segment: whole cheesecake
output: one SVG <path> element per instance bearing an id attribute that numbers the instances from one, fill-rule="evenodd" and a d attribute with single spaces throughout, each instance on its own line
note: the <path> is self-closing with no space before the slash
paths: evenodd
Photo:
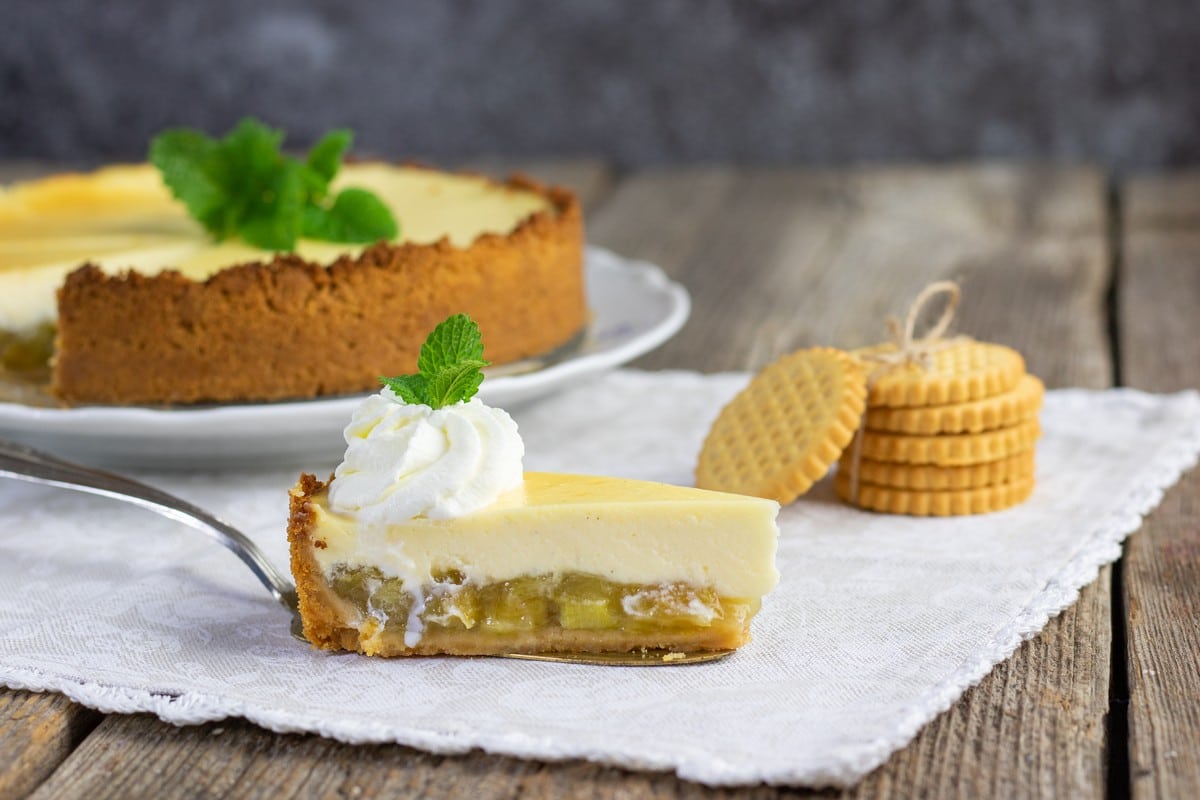
<path id="1" fill-rule="evenodd" d="M 579 335 L 585 323 L 582 213 L 573 194 L 517 177 L 503 183 L 476 176 L 371 162 L 344 165 L 331 188 L 356 187 L 372 191 L 390 207 L 402 230 L 397 240 L 364 246 L 301 240 L 293 253 L 261 251 L 239 240 L 214 242 L 165 188 L 157 171 L 149 165 L 114 166 L 86 174 L 61 175 L 0 189 L 0 369 L 32 371 L 49 364 L 51 392 L 64 403 L 153 404 L 275 400 L 357 392 L 378 386 L 378 376 L 412 372 L 426 331 L 449 314 L 464 312 L 475 318 L 487 339 L 492 363 L 511 362 L 548 352 Z"/>

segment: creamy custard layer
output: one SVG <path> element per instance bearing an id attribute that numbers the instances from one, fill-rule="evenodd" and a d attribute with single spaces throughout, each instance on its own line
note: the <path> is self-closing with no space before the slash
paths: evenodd
<path id="1" fill-rule="evenodd" d="M 388 526 L 363 526 L 351 517 L 332 512 L 323 500 L 313 504 L 315 559 L 326 576 L 346 567 L 377 568 L 385 578 L 399 578 L 410 592 L 431 584 L 439 574 L 457 573 L 479 586 L 536 574 L 588 574 L 612 583 L 643 585 L 676 583 L 709 588 L 725 598 L 758 598 L 769 592 L 779 580 L 774 561 L 777 533 L 774 520 L 778 507 L 773 501 L 674 486 L 609 478 L 526 472 L 523 488 L 505 495 L 487 509 L 448 521 L 419 519 Z"/>
<path id="2" fill-rule="evenodd" d="M 88 261 L 113 274 L 130 268 L 148 275 L 172 268 L 199 281 L 228 266 L 269 259 L 271 254 L 239 242 L 215 243 L 164 187 L 157 171 L 150 164 L 108 167 L 89 174 L 63 175 L 0 189 L 0 330 L 22 335 L 55 318 L 55 292 L 67 274 Z M 466 247 L 482 234 L 508 234 L 535 212 L 553 209 L 549 201 L 537 193 L 511 188 L 478 177 L 376 163 L 346 164 L 333 183 L 334 191 L 353 186 L 375 191 L 391 208 L 401 227 L 400 241 L 426 245 L 447 237 L 457 247 Z M 345 255 L 356 256 L 365 246 L 300 240 L 296 253 L 307 260 L 328 264 Z"/>

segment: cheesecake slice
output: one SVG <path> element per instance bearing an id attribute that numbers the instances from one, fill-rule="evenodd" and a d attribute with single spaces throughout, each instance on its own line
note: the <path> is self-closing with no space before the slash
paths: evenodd
<path id="1" fill-rule="evenodd" d="M 483 508 L 460 516 L 367 522 L 331 508 L 328 485 L 306 473 L 292 491 L 288 533 L 305 637 L 319 648 L 382 656 L 625 651 L 654 648 L 688 651 L 735 648 L 749 641 L 750 621 L 779 578 L 775 566 L 777 503 L 757 498 L 627 479 L 536 472 Z"/>
<path id="2" fill-rule="evenodd" d="M 705 651 L 735 648 L 749 640 L 749 627 L 763 596 L 776 585 L 776 501 L 621 478 L 523 472 L 524 444 L 514 419 L 474 398 L 487 364 L 479 328 L 470 317 L 459 313 L 439 324 L 423 343 L 417 373 L 383 379 L 384 389 L 362 401 L 344 430 L 347 451 L 328 484 L 304 473 L 291 493 L 288 538 L 305 637 L 317 647 L 382 656 L 629 652 L 635 650 Z"/>

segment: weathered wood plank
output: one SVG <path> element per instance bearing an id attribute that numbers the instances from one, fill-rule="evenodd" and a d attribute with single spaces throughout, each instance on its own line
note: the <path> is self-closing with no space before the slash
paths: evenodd
<path id="1" fill-rule="evenodd" d="M 1133 797 L 1200 797 L 1200 602 L 1200 471 L 1194 470 L 1175 487 L 1126 546 L 1123 573 L 1129 687 L 1129 757 Z M 1161 178 L 1134 179 L 1126 184 L 1124 193 L 1122 270 L 1119 279 L 1119 331 L 1122 380 L 1130 386 L 1164 392 L 1200 386 L 1200 172 Z"/>
<path id="2" fill-rule="evenodd" d="M 75 704 L 62 695 L 0 689 L 0 772 L 0 798 L 21 798 L 36 789 L 73 750 L 76 746 L 101 720 L 99 713 Z"/>
<path id="3" fill-rule="evenodd" d="M 421 797 L 430 799 L 546 797 L 550 798 L 619 796 L 633 800 L 657 798 L 746 796 L 745 791 L 714 791 L 678 781 L 663 773 L 635 773 L 578 762 L 551 765 L 492 756 L 442 757 L 395 746 L 346 746 L 314 736 L 275 735 L 238 719 L 191 728 L 172 728 L 143 715 L 108 717 L 77 752 L 76 756 L 33 796 L 33 800 L 67 797 L 111 798 L 152 797 L 164 800 L 195 798 L 201 786 L 207 797 L 280 798 Z M 752 797 L 777 797 L 776 791 L 761 789 L 748 793 Z"/>
<path id="4" fill-rule="evenodd" d="M 1179 231 L 1194 230 L 1200 219 L 1200 170 L 1192 169 L 1151 176 L 1134 177 L 1124 183 L 1121 194 L 1122 214 L 1122 226 L 1124 234 L 1166 233 Z"/>
<path id="5" fill-rule="evenodd" d="M 1106 386 L 1112 383 L 1105 317 L 1106 264 L 1103 177 L 1090 170 L 964 169 L 872 169 L 852 171 L 750 171 L 713 170 L 642 173 L 623 181 L 590 221 L 592 241 L 659 264 L 693 291 L 694 314 L 680 335 L 638 363 L 651 368 L 688 367 L 709 371 L 752 368 L 796 347 L 819 344 L 858 346 L 883 338 L 885 316 L 902 312 L 921 287 L 933 280 L 950 276 L 962 281 L 965 298 L 958 329 L 1021 347 L 1032 371 L 1060 385 Z"/>
<path id="6" fill-rule="evenodd" d="M 962 277 L 967 294 L 960 329 L 1013 344 L 1029 354 L 1031 366 L 1052 384 L 1105 385 L 1111 378 L 1103 305 L 1107 265 L 1102 178 L 1088 170 L 1028 170 L 1006 168 L 880 169 L 823 172 L 708 169 L 644 173 L 622 180 L 590 218 L 592 240 L 629 255 L 652 259 L 690 287 L 696 305 L 684 334 L 641 363 L 651 366 L 712 370 L 753 368 L 792 348 L 818 342 L 855 346 L 879 338 L 883 315 L 899 312 L 925 282 L 946 276 Z M 202 784 L 215 794 L 236 785 L 240 794 L 284 797 L 397 793 L 499 797 L 622 796 L 634 798 L 720 795 L 662 774 L 647 775 L 577 763 L 542 765 L 483 755 L 441 759 L 397 747 L 354 748 L 310 737 L 279 737 L 241 722 L 179 730 L 140 716 L 107 719 L 42 788 L 41 797 L 62 793 L 114 797 L 137 793 L 176 798 Z M 1105 573 L 1075 604 L 849 795 L 869 797 L 951 797 L 974 793 L 1093 797 L 1104 794 L 1104 715 L 1108 707 L 1109 600 Z M 759 788 L 753 796 L 804 794 Z"/>

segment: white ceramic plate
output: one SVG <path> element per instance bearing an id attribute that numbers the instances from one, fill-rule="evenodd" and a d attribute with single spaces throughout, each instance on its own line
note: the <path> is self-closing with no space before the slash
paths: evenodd
<path id="1" fill-rule="evenodd" d="M 63 409 L 0 403 L 0 435 L 64 457 L 95 464 L 141 468 L 241 468 L 271 465 L 306 465 L 312 470 L 326 469 L 339 460 L 344 447 L 341 432 L 363 395 L 316 400 L 174 409 L 98 406 Z M 494 368 L 482 385 L 480 396 L 491 405 L 509 408 L 550 393 L 574 381 L 620 365 L 662 344 L 680 329 L 691 310 L 687 291 L 652 264 L 626 259 L 602 248 L 588 247 L 586 253 L 586 278 L 591 320 L 581 339 L 544 358 Z"/>

